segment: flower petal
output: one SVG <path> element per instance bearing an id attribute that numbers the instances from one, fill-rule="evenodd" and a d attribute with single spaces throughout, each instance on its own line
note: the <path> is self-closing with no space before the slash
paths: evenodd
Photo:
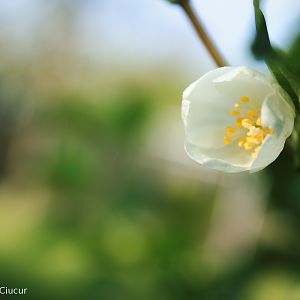
<path id="1" fill-rule="evenodd" d="M 276 92 L 268 96 L 264 102 L 262 107 L 261 116 L 263 126 L 265 126 L 273 129 L 274 134 L 268 136 L 263 143 L 260 151 L 256 159 L 254 159 L 251 168 L 251 172 L 255 172 L 260 170 L 274 161 L 279 155 L 283 149 L 286 140 L 288 136 L 289 137 L 293 130 L 295 113 L 294 110 L 288 102 L 282 97 L 280 93 Z"/>
<path id="2" fill-rule="evenodd" d="M 236 144 L 227 145 L 220 149 L 215 150 L 205 149 L 200 149 L 196 146 L 186 141 L 185 144 L 185 149 L 190 158 L 200 164 L 209 168 L 230 173 L 240 172 L 244 171 L 249 170 L 251 161 L 251 156 L 245 152 L 239 149 Z"/>
<path id="3" fill-rule="evenodd" d="M 233 68 L 230 67 L 223 67 L 209 72 L 193 83 L 183 92 L 182 113 L 182 117 L 185 125 L 186 137 L 190 142 L 202 148 L 219 148 L 224 146 L 223 139 L 225 127 L 233 123 L 233 119 L 229 112 L 233 107 L 234 100 L 221 94 L 216 88 L 213 80 L 221 76 Z"/>
<path id="4" fill-rule="evenodd" d="M 223 94 L 229 96 L 234 99 L 238 99 L 242 96 L 247 96 L 250 100 L 249 105 L 252 105 L 254 109 L 260 109 L 263 102 L 267 95 L 273 92 L 273 88 L 271 82 L 266 76 L 259 72 L 246 67 L 237 67 L 216 79 L 214 81 L 219 91 Z"/>
<path id="5" fill-rule="evenodd" d="M 245 67 L 224 67 L 209 72 L 188 87 L 183 93 L 182 114 L 186 134 L 185 148 L 188 155 L 197 162 L 210 168 L 227 172 L 240 172 L 248 170 L 253 173 L 263 168 L 275 160 L 284 147 L 285 140 L 292 133 L 295 113 L 294 109 L 285 98 L 284 93 L 278 85 L 270 79 L 258 72 Z M 256 117 L 251 115 L 252 108 L 255 112 L 262 112 L 259 120 L 263 127 L 273 128 L 274 133 L 267 136 L 261 146 L 256 158 L 252 158 L 255 144 L 250 147 L 241 148 L 235 140 L 240 137 L 245 139 L 247 133 L 244 129 L 229 133 L 228 143 L 224 144 L 225 128 L 235 127 L 237 118 L 229 114 L 235 104 L 238 115 L 241 108 L 241 117 L 245 116 L 245 108 L 251 119 Z M 250 101 L 243 100 L 248 104 L 240 102 L 242 96 L 248 97 Z"/>

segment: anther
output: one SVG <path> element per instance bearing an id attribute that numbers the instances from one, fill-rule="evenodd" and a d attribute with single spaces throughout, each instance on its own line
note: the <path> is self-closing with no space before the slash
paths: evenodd
<path id="1" fill-rule="evenodd" d="M 240 100 L 246 103 L 250 102 L 250 99 L 246 96 L 242 96 L 241 95 Z"/>
<path id="2" fill-rule="evenodd" d="M 239 147 L 243 147 L 245 142 L 245 140 L 243 139 L 239 139 L 238 141 L 238 145 Z"/>
<path id="3" fill-rule="evenodd" d="M 230 144 L 232 141 L 232 139 L 226 136 L 224 138 L 224 144 Z"/>
<path id="4" fill-rule="evenodd" d="M 252 143 L 258 143 L 258 140 L 256 138 L 252 137 L 248 137 L 246 138 L 247 142 Z"/>
<path id="5" fill-rule="evenodd" d="M 258 118 L 256 122 L 257 127 L 258 126 L 261 126 L 262 125 L 261 120 L 261 118 Z"/>
<path id="6" fill-rule="evenodd" d="M 261 148 L 263 142 L 267 135 L 275 134 L 274 133 L 273 129 L 268 127 L 264 127 L 263 128 L 259 111 L 247 108 L 247 104 L 236 103 L 232 106 L 236 109 L 231 110 L 229 113 L 234 116 L 237 116 L 235 120 L 235 125 L 226 127 L 226 135 L 224 138 L 224 144 L 229 144 L 233 142 L 232 135 L 240 136 L 236 143 L 238 147 L 245 149 L 246 151 L 253 150 L 248 153 L 252 158 L 256 158 Z M 240 99 L 242 102 L 246 103 L 250 102 L 250 98 L 246 96 L 241 96 Z M 245 112 L 244 109 L 245 106 L 247 109 Z"/>
<path id="7" fill-rule="evenodd" d="M 251 150 L 253 148 L 253 144 L 249 142 L 246 142 L 244 145 L 245 150 Z"/>
<path id="8" fill-rule="evenodd" d="M 240 113 L 240 111 L 235 110 L 231 110 L 230 113 L 232 115 L 239 115 Z"/>
<path id="9" fill-rule="evenodd" d="M 249 115 L 251 118 L 255 118 L 256 116 L 256 112 L 253 110 L 249 110 Z"/>
<path id="10" fill-rule="evenodd" d="M 252 158 L 256 158 L 257 157 L 257 153 L 256 152 L 252 152 L 251 154 Z"/>
<path id="11" fill-rule="evenodd" d="M 238 128 L 242 128 L 243 127 L 242 124 L 243 118 L 237 118 L 236 121 L 236 125 Z"/>
<path id="12" fill-rule="evenodd" d="M 266 130 L 266 134 L 268 134 L 273 135 L 274 133 L 273 129 L 271 128 L 267 128 Z"/>
<path id="13" fill-rule="evenodd" d="M 243 121 L 241 123 L 244 128 L 250 129 L 252 125 L 252 124 L 251 120 L 250 120 L 246 118 L 241 120 Z"/>
<path id="14" fill-rule="evenodd" d="M 231 135 L 235 133 L 237 131 L 232 127 L 228 126 L 227 128 L 226 126 L 226 131 L 227 135 Z"/>
<path id="15" fill-rule="evenodd" d="M 234 106 L 236 108 L 242 109 L 244 107 L 239 103 L 235 103 Z"/>

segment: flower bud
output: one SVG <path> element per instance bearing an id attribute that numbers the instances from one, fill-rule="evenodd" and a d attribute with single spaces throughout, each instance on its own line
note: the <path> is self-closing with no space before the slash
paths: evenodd
<path id="1" fill-rule="evenodd" d="M 222 67 L 209 72 L 188 87 L 183 93 L 182 114 L 185 130 L 185 149 L 188 155 L 196 162 L 213 169 L 231 173 L 246 171 L 255 172 L 264 168 L 275 160 L 283 149 L 286 140 L 293 130 L 295 113 L 293 105 L 281 87 L 270 78 L 254 70 L 244 67 Z"/>

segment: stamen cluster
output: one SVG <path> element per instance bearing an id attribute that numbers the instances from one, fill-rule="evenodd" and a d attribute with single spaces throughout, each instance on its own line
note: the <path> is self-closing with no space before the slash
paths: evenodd
<path id="1" fill-rule="evenodd" d="M 237 143 L 238 147 L 242 148 L 247 151 L 251 151 L 252 149 L 251 155 L 254 159 L 258 154 L 261 148 L 261 144 L 262 144 L 267 135 L 274 134 L 272 128 L 262 126 L 261 119 L 259 111 L 250 106 L 250 98 L 246 96 L 241 96 L 240 99 L 241 103 L 234 103 L 234 109 L 229 112 L 231 115 L 236 117 L 235 124 L 234 126 L 226 126 L 226 134 L 224 138 L 224 144 L 230 144 L 234 141 L 238 142 Z"/>

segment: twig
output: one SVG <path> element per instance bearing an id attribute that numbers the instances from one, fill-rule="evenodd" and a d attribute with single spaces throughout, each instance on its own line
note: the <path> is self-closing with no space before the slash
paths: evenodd
<path id="1" fill-rule="evenodd" d="M 223 58 L 210 38 L 207 33 L 199 19 L 196 15 L 191 5 L 189 0 L 179 0 L 177 3 L 182 7 L 189 19 L 193 25 L 195 30 L 207 49 L 214 60 L 217 66 L 222 67 L 226 65 L 226 64 Z"/>

